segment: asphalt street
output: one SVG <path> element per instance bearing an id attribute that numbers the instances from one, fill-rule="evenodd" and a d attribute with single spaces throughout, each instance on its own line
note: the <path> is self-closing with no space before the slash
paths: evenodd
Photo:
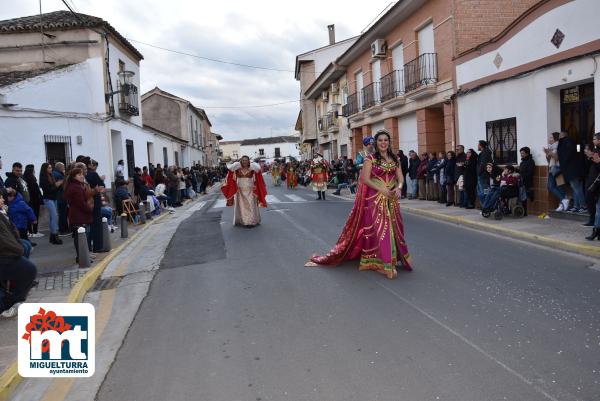
<path id="1" fill-rule="evenodd" d="M 475 401 L 600 400 L 600 274 L 591 260 L 411 215 L 405 215 L 406 235 L 416 271 L 400 273 L 394 281 L 373 272 L 358 272 L 356 261 L 329 268 L 303 266 L 312 253 L 326 251 L 334 244 L 353 203 L 330 196 L 327 201 L 315 201 L 312 191 L 269 187 L 272 204 L 262 212 L 262 225 L 252 229 L 232 227 L 232 210 L 218 202 L 195 213 L 179 227 L 97 397 L 99 401 L 185 400 L 228 401 L 306 400 L 323 401 L 409 401 L 434 400 Z"/>

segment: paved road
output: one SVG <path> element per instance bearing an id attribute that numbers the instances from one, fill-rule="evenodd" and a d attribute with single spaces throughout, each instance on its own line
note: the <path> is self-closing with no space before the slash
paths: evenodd
<path id="1" fill-rule="evenodd" d="M 591 268 L 588 260 L 418 217 L 406 215 L 407 237 L 416 271 L 400 273 L 396 280 L 389 280 L 373 272 L 358 272 L 354 262 L 334 268 L 303 268 L 310 253 L 326 251 L 335 241 L 352 204 L 337 198 L 315 203 L 311 192 L 269 188 L 275 202 L 263 214 L 263 224 L 254 230 L 232 227 L 232 211 L 219 206 L 198 212 L 180 226 L 98 396 L 97 400 L 137 400 L 276 401 L 285 400 L 346 401 L 450 400 L 463 401 L 512 400 L 600 400 L 600 272 Z"/>

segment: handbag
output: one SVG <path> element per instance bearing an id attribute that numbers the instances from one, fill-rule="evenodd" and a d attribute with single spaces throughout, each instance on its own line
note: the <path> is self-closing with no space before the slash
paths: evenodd
<path id="1" fill-rule="evenodd" d="M 562 173 L 559 173 L 559 175 L 555 176 L 556 185 L 559 186 L 565 185 L 566 182 L 565 181 L 564 177 Z"/>

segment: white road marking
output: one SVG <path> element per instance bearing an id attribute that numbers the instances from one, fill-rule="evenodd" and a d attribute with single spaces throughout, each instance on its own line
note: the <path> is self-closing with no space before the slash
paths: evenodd
<path id="1" fill-rule="evenodd" d="M 267 194 L 266 199 L 267 204 L 272 203 L 279 203 L 281 202 L 278 198 L 273 195 L 268 195 Z"/>
<path id="2" fill-rule="evenodd" d="M 298 202 L 306 202 L 307 200 L 297 195 L 291 194 L 284 194 L 284 196 L 293 201 Z"/>
<path id="3" fill-rule="evenodd" d="M 220 199 L 214 204 L 213 209 L 222 208 L 224 208 L 226 205 L 226 200 L 224 199 Z"/>

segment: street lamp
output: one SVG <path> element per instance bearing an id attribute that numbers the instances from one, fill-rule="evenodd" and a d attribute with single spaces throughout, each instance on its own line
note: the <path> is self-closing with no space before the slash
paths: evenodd
<path id="1" fill-rule="evenodd" d="M 127 88 L 136 72 L 130 71 L 121 71 L 117 73 L 119 83 L 118 90 L 109 92 L 105 95 L 107 102 L 110 97 L 116 94 L 122 93 L 127 94 L 128 88 Z"/>

